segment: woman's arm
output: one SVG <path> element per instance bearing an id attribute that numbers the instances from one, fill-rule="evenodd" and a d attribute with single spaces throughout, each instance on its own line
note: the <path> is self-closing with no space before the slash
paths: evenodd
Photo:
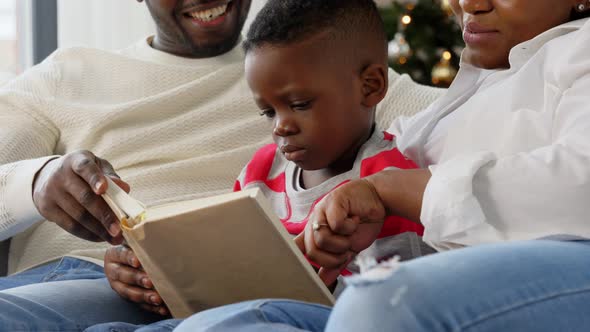
<path id="1" fill-rule="evenodd" d="M 334 190 L 316 205 L 303 233 L 296 237 L 295 241 L 299 248 L 310 259 L 322 267 L 319 272 L 320 277 L 326 285 L 331 285 L 336 279 L 342 269 L 353 259 L 356 254 L 370 246 L 376 239 L 382 227 L 384 219 L 387 215 L 399 215 L 418 222 L 421 208 L 423 192 L 430 177 L 429 170 L 416 169 L 412 170 L 391 170 L 383 171 L 359 180 L 352 181 Z"/>
<path id="2" fill-rule="evenodd" d="M 401 216 L 410 220 L 420 223 L 420 217 L 423 197 L 426 186 L 431 176 L 429 169 L 411 169 L 409 170 L 386 170 L 365 178 L 368 181 L 373 185 L 380 200 L 384 206 L 388 215 L 394 215 Z"/>
<path id="3" fill-rule="evenodd" d="M 555 235 L 566 235 L 590 237 L 590 225 L 587 221 L 590 210 L 590 133 L 590 74 L 579 69 L 590 68 L 590 59 L 576 65 L 578 77 L 562 85 L 557 105 L 551 105 L 549 131 L 544 127 L 538 128 L 549 143 L 532 150 L 506 155 L 498 155 L 490 151 L 473 152 L 455 156 L 432 168 L 432 175 L 424 194 L 421 219 L 426 229 L 424 239 L 439 249 L 446 249 L 477 244 L 514 240 L 526 240 Z M 527 138 L 514 129 L 514 144 L 527 144 Z"/>

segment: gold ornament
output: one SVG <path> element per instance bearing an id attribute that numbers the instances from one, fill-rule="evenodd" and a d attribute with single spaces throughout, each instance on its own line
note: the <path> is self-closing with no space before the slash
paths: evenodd
<path id="1" fill-rule="evenodd" d="M 432 83 L 437 86 L 447 87 L 450 86 L 455 77 L 456 77 L 457 71 L 451 64 L 450 62 L 452 55 L 449 51 L 445 51 L 442 55 L 441 59 L 433 68 L 431 73 Z"/>
<path id="2" fill-rule="evenodd" d="M 394 39 L 389 42 L 388 47 L 388 54 L 389 58 L 393 61 L 398 61 L 401 59 L 406 59 L 412 54 L 410 46 L 405 38 L 404 34 L 400 32 L 395 34 Z"/>
<path id="3" fill-rule="evenodd" d="M 453 14 L 452 8 L 450 4 L 449 0 L 441 0 L 441 7 L 444 12 L 449 16 L 452 16 Z"/>

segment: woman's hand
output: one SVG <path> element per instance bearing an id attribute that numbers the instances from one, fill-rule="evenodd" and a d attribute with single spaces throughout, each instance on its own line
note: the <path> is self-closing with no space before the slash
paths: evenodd
<path id="1" fill-rule="evenodd" d="M 321 266 L 319 273 L 320 277 L 326 285 L 330 285 L 336 280 L 342 269 L 346 267 L 356 254 L 370 246 L 374 242 L 381 230 L 385 216 L 396 215 L 419 222 L 422 200 L 425 189 L 431 174 L 428 169 L 411 169 L 409 170 L 392 170 L 382 171 L 360 180 L 355 180 L 337 188 L 325 197 L 316 205 L 304 231 L 295 238 L 295 242 L 303 253 L 313 261 Z"/>
<path id="2" fill-rule="evenodd" d="M 123 240 L 117 218 L 100 195 L 105 193 L 108 185 L 105 176 L 109 176 L 122 188 L 128 192 L 130 186 L 120 179 L 109 162 L 96 156 L 88 151 L 77 151 L 50 161 L 36 175 L 33 185 L 33 201 L 39 212 L 44 218 L 55 223 L 62 228 L 75 236 L 92 241 L 107 241 L 113 244 L 120 244 Z"/>
<path id="3" fill-rule="evenodd" d="M 357 254 L 371 245 L 377 237 L 382 227 L 386 213 L 386 209 L 372 183 L 364 179 L 350 182 L 334 190 L 315 206 L 314 210 L 303 233 L 296 237 L 295 241 L 303 253 L 314 262 L 320 265 L 319 276 L 326 285 L 332 285 L 340 273 Z"/>
<path id="4" fill-rule="evenodd" d="M 104 260 L 104 267 L 107 278 L 113 290 L 122 297 L 138 304 L 145 310 L 150 311 L 165 316 L 169 315 L 169 311 L 160 296 L 154 288 L 153 284 L 147 274 L 143 270 L 139 261 L 134 253 L 129 247 L 121 246 L 112 247 L 107 250 Z"/>

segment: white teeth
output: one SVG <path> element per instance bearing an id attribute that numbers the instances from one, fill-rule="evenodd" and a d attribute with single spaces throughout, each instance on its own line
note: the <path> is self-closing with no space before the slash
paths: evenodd
<path id="1" fill-rule="evenodd" d="M 196 19 L 207 22 L 215 19 L 226 13 L 227 8 L 229 4 L 225 4 L 220 6 L 213 8 L 201 11 L 197 11 L 189 13 L 189 15 Z"/>

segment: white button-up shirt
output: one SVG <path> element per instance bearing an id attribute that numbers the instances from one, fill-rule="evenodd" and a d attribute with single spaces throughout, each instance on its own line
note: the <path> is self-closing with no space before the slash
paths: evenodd
<path id="1" fill-rule="evenodd" d="M 558 236 L 590 238 L 590 20 L 584 19 L 561 25 L 513 48 L 509 57 L 510 69 L 493 71 L 478 69 L 464 62 L 455 81 L 446 94 L 422 112 L 410 118 L 400 119 L 392 124 L 390 131 L 398 136 L 397 141 L 402 152 L 422 166 L 431 168 L 432 176 L 425 191 L 421 215 L 425 229 L 424 240 L 440 250 L 478 244 Z"/>

